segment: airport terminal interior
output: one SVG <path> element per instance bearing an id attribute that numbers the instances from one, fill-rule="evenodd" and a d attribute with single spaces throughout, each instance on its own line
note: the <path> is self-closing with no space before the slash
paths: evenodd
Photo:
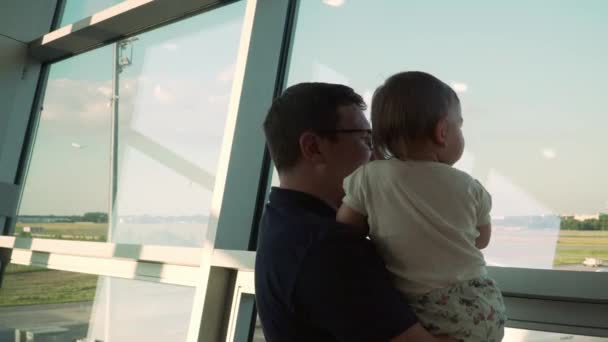
<path id="1" fill-rule="evenodd" d="M 607 156 L 608 1 L 341 0 L 0 0 L 0 329 L 0 341 L 20 342 L 217 341 L 265 341 L 255 308 L 254 267 L 259 223 L 270 188 L 279 182 L 265 143 L 262 124 L 272 100 L 288 86 L 305 81 L 348 84 L 370 104 L 375 88 L 391 75 L 404 69 L 430 72 L 449 84 L 461 99 L 466 145 L 462 159 L 454 166 L 481 181 L 492 195 L 492 243 L 483 251 L 490 275 L 501 285 L 508 312 L 505 342 L 560 341 L 608 341 L 608 160 Z"/>

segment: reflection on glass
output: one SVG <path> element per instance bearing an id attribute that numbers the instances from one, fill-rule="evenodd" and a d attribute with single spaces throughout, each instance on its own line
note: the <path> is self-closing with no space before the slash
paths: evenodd
<path id="1" fill-rule="evenodd" d="M 51 69 L 42 112 L 15 232 L 17 236 L 44 238 L 107 241 L 119 243 L 200 246 L 205 235 L 217 163 L 221 148 L 245 2 L 238 2 L 117 43 L 92 51 L 53 65 Z M 109 217 L 111 179 L 116 179 L 117 193 L 112 213 Z M 113 137 L 112 118 L 117 115 L 118 136 Z M 116 138 L 118 150 L 115 154 L 111 152 L 112 141 Z M 119 68 L 112 69 L 116 60 Z"/>
<path id="2" fill-rule="evenodd" d="M 468 172 L 485 184 L 493 196 L 493 240 L 485 255 L 490 265 L 594 271 L 605 270 L 608 257 L 608 183 L 604 136 L 608 118 L 605 114 L 603 92 L 608 66 L 604 61 L 608 47 L 594 43 L 602 40 L 608 24 L 600 14 L 608 11 L 608 2 L 588 1 L 583 6 L 546 0 L 531 3 L 523 1 L 505 2 L 497 6 L 474 0 L 447 4 L 442 1 L 410 2 L 379 2 L 349 1 L 337 6 L 320 1 L 301 2 L 289 70 L 289 85 L 306 81 L 344 82 L 357 90 L 369 102 L 375 88 L 390 75 L 403 70 L 423 70 L 434 74 L 451 85 L 461 98 L 467 143 L 464 158 L 455 166 Z M 514 27 L 512 20 L 516 16 L 519 23 Z"/>
<path id="3" fill-rule="evenodd" d="M 2 287 L 0 291 L 0 341 L 30 341 L 25 336 L 33 337 L 35 341 L 74 341 L 86 337 L 93 300 L 98 276 L 94 275 L 66 272 L 35 267 L 9 264 L 5 272 Z"/>
<path id="4" fill-rule="evenodd" d="M 96 293 L 87 337 L 87 341 L 167 341 L 186 341 L 195 288 L 141 281 L 104 277 L 100 277 Z"/>
<path id="5" fill-rule="evenodd" d="M 119 3 L 126 0 L 66 0 L 64 9 L 59 26 L 64 26 L 73 23 Z"/>
<path id="6" fill-rule="evenodd" d="M 552 333 L 540 331 L 524 330 L 522 329 L 506 328 L 503 342 L 543 342 L 562 341 L 587 342 L 604 342 L 608 341 L 608 338 L 594 337 L 557 333 Z"/>
<path id="7" fill-rule="evenodd" d="M 262 328 L 260 320 L 258 315 L 258 318 L 257 316 L 253 335 L 252 339 L 252 342 L 262 342 L 266 341 Z"/>
<path id="8" fill-rule="evenodd" d="M 221 149 L 244 10 L 244 2 L 238 2 L 141 35 L 121 46 L 118 58 L 122 66 L 119 75 L 119 124 L 117 164 L 118 193 L 114 209 L 116 220 L 111 233 L 111 241 L 120 243 L 200 246 L 205 235 L 219 154 Z"/>
<path id="9" fill-rule="evenodd" d="M 15 230 L 16 236 L 27 237 L 99 241 L 106 241 L 108 226 L 108 217 L 110 142 L 110 104 L 112 63 L 112 47 L 104 47 L 55 64 L 51 67 L 33 150 L 19 210 L 19 215 Z"/>
<path id="10" fill-rule="evenodd" d="M 0 292 L 0 341 L 31 341 L 24 338 L 26 334 L 33 335 L 36 341 L 185 341 L 187 334 L 195 288 L 116 278 L 53 270 L 43 268 L 11 264 L 7 267 Z M 16 340 L 15 334 L 21 338 Z"/>

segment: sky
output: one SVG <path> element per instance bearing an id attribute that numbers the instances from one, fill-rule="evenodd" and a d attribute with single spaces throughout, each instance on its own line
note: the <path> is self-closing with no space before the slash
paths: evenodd
<path id="1" fill-rule="evenodd" d="M 203 14 L 139 35 L 133 45 L 132 63 L 120 74 L 118 208 L 118 216 L 144 215 L 173 216 L 208 215 L 212 186 L 221 147 L 244 11 L 244 2 L 222 7 L 211 15 Z M 20 210 L 20 214 L 57 215 L 78 215 L 90 211 L 107 211 L 109 201 L 110 173 L 111 108 L 113 45 L 109 45 L 52 65 L 36 140 Z M 68 2 L 65 15 L 77 19 L 83 8 L 69 6 L 85 2 Z M 85 9 L 90 13 L 97 11 L 98 7 Z"/>
<path id="2" fill-rule="evenodd" d="M 597 0 L 581 2 L 553 0 L 494 2 L 477 1 L 427 1 L 301 0 L 288 71 L 288 85 L 306 81 L 341 82 L 351 86 L 369 100 L 375 88 L 391 74 L 406 70 L 424 70 L 452 85 L 462 100 L 466 145 L 465 157 L 456 165 L 480 180 L 493 195 L 495 216 L 585 213 L 608 212 L 606 137 L 608 117 L 604 99 L 608 70 L 606 45 L 608 2 Z M 121 74 L 119 180 L 119 215 L 194 215 L 207 213 L 211 196 L 205 179 L 213 179 L 220 150 L 244 11 L 243 1 L 138 36 L 133 46 L 133 64 Z M 112 45 L 60 62 L 52 67 L 36 142 L 21 207 L 21 214 L 81 214 L 87 211 L 107 211 L 109 183 L 110 109 Z M 120 1 L 88 1 L 68 1 L 62 24 L 69 23 Z"/>

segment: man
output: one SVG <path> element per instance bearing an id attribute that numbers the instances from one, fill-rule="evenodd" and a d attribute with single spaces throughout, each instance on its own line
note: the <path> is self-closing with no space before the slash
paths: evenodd
<path id="1" fill-rule="evenodd" d="M 346 176 L 371 158 L 371 128 L 362 111 L 365 106 L 363 99 L 350 88 L 342 85 L 319 83 L 302 83 L 289 88 L 273 102 L 264 124 L 269 150 L 279 174 L 280 186 L 272 189 L 261 224 L 255 271 L 256 302 L 267 341 L 445 341 L 450 339 L 433 337 L 418 323 L 415 315 L 393 286 L 384 265 L 369 240 L 355 233 L 353 228 L 336 222 L 335 214 L 343 196 L 342 182 Z"/>

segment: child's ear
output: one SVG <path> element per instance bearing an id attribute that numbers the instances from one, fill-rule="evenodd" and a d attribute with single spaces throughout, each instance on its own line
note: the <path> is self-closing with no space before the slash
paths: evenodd
<path id="1" fill-rule="evenodd" d="M 439 120 L 435 126 L 435 128 L 433 134 L 433 142 L 438 145 L 442 147 L 445 147 L 447 143 L 448 124 L 448 120 L 447 115 Z"/>

